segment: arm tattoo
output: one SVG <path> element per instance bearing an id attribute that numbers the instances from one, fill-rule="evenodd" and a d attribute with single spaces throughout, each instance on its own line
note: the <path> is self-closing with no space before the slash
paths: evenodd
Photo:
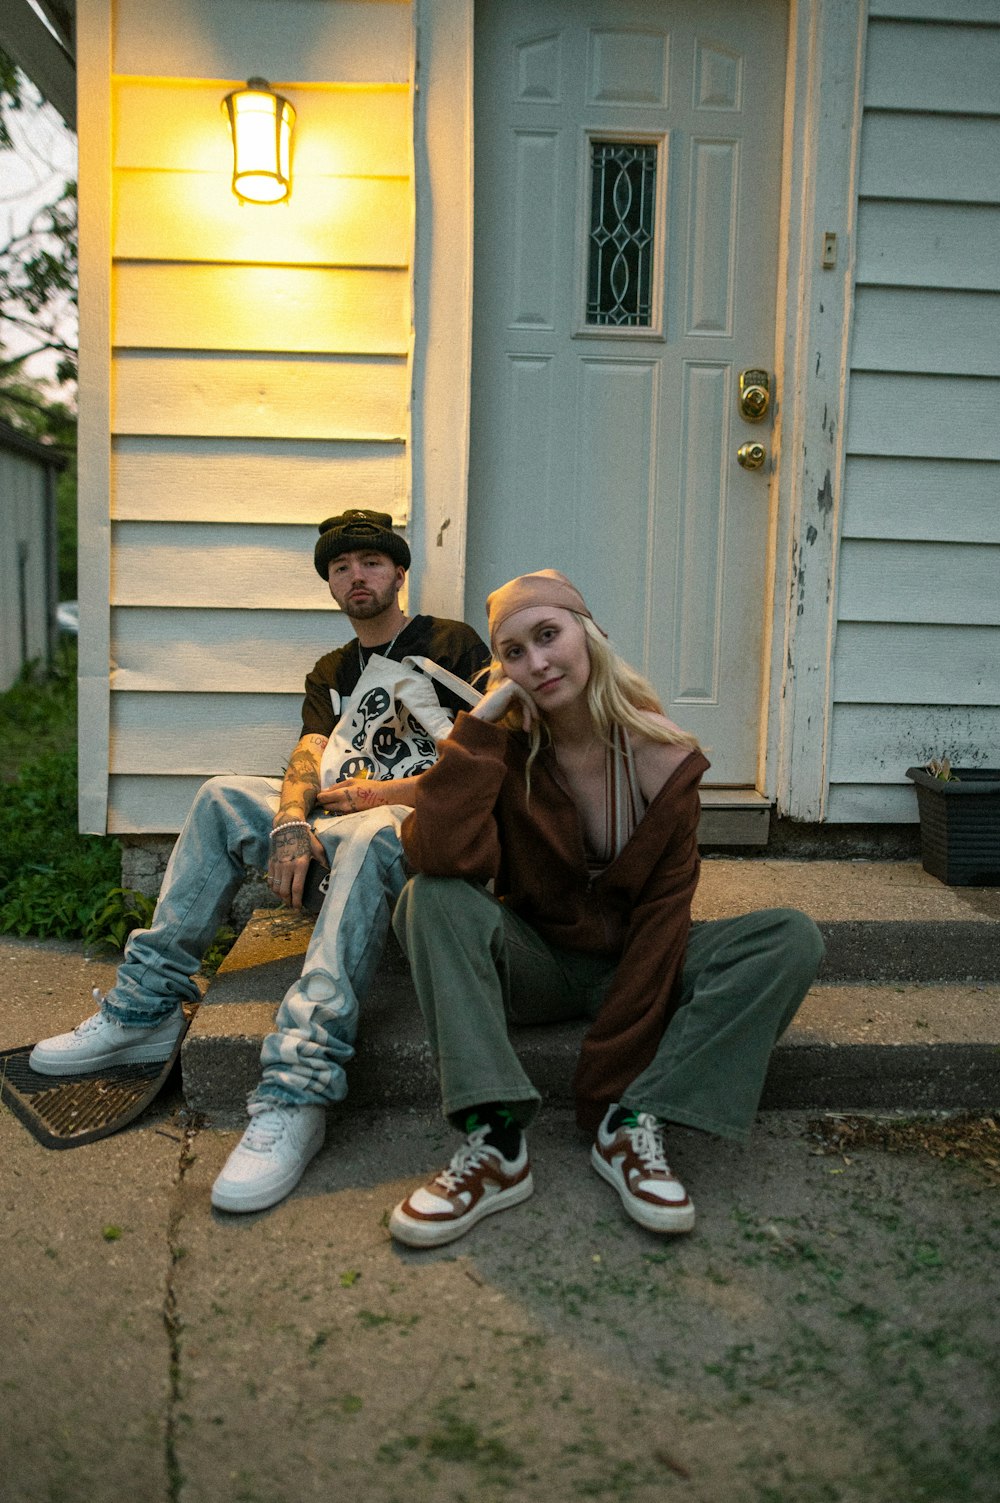
<path id="1" fill-rule="evenodd" d="M 320 769 L 316 759 L 307 752 L 302 750 L 296 750 L 290 761 L 285 775 L 286 779 L 292 779 L 302 785 L 318 791 L 320 784 Z"/>
<path id="2" fill-rule="evenodd" d="M 293 753 L 284 775 L 278 817 L 308 813 L 314 804 L 321 785 L 320 758 L 322 747 L 317 745 L 315 754 L 300 744 Z M 316 737 L 315 742 L 320 742 L 322 738 Z"/>

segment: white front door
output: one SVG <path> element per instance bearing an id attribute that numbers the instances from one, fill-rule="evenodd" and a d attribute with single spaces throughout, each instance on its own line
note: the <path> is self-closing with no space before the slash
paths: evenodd
<path id="1" fill-rule="evenodd" d="M 475 0 L 475 272 L 471 444 L 466 613 L 477 621 L 489 590 L 522 571 L 559 567 L 579 585 L 619 652 L 651 677 L 671 714 L 708 747 L 715 784 L 752 786 L 757 778 L 767 573 L 771 415 L 752 425 L 738 409 L 738 377 L 745 368 L 773 369 L 787 10 L 782 0 Z M 750 472 L 736 463 L 739 446 L 757 442 L 768 452 L 764 467 Z"/>

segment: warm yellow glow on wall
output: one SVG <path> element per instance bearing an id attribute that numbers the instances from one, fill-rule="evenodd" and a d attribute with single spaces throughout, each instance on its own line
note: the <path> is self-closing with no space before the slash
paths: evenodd
<path id="1" fill-rule="evenodd" d="M 292 130 L 296 113 L 289 102 L 273 90 L 266 79 L 255 77 L 248 80 L 246 88 L 231 92 L 224 101 L 233 138 L 234 164 L 232 186 L 234 192 L 241 200 L 254 203 L 273 203 L 287 199 L 291 187 L 290 164 Z"/>

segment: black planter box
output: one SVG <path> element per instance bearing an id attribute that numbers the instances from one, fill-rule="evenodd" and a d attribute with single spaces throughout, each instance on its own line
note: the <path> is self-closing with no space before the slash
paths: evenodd
<path id="1" fill-rule="evenodd" d="M 1000 886 L 1000 769 L 970 768 L 952 768 L 956 779 L 946 781 L 936 778 L 922 768 L 910 767 L 905 775 L 915 783 L 919 811 L 923 868 L 946 884 L 964 886 Z"/>

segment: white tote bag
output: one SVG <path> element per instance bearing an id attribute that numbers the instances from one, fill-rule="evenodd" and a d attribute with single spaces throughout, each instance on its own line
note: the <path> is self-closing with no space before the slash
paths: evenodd
<path id="1" fill-rule="evenodd" d="M 398 661 L 376 654 L 369 659 L 324 750 L 321 765 L 321 782 L 323 789 L 357 776 L 380 781 L 409 777 L 428 769 L 437 759 L 437 742 L 449 735 L 454 713 L 442 703 L 438 690 L 445 690 L 471 708 L 483 697 L 465 681 L 426 657 L 410 656 Z"/>

